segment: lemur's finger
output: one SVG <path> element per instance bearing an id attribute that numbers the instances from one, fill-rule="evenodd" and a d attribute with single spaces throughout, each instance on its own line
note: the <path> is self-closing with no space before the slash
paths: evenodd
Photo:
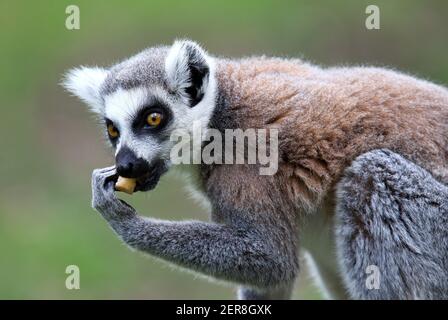
<path id="1" fill-rule="evenodd" d="M 103 180 L 103 181 L 115 175 L 116 174 L 116 170 L 115 166 L 113 167 L 112 167 L 101 169 L 95 169 L 93 172 L 92 177 L 96 180 Z"/>
<path id="2" fill-rule="evenodd" d="M 115 166 L 112 166 L 107 168 L 95 169 L 92 173 L 92 180 L 99 181 L 99 180 L 103 180 L 110 176 L 115 174 L 116 170 Z"/>
<path id="3" fill-rule="evenodd" d="M 95 169 L 99 172 L 97 173 L 103 174 L 107 173 L 113 170 L 116 170 L 116 166 L 114 165 L 112 166 L 111 166 L 103 168 Z"/>
<path id="4" fill-rule="evenodd" d="M 97 169 L 93 171 L 92 176 L 92 189 L 96 192 L 103 192 L 106 188 L 107 183 L 110 182 L 114 183 L 118 176 L 117 176 L 115 167 L 111 167 L 109 168 L 101 169 Z"/>
<path id="5" fill-rule="evenodd" d="M 103 174 L 105 175 L 104 180 L 103 187 L 109 189 L 110 184 L 112 184 L 112 186 L 114 186 L 118 178 L 118 174 L 115 169 Z"/>
<path id="6" fill-rule="evenodd" d="M 103 185 L 106 192 L 112 196 L 115 196 L 115 192 L 114 194 L 115 188 L 115 183 L 118 177 L 118 175 L 116 174 L 106 178 Z"/>

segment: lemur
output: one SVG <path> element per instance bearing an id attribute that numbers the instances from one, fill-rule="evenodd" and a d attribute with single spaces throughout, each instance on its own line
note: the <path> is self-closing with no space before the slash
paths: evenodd
<path id="1" fill-rule="evenodd" d="M 177 40 L 170 46 L 153 47 L 109 68 L 81 67 L 70 70 L 66 75 L 64 85 L 71 92 L 82 99 L 101 120 L 115 153 L 115 166 L 94 170 L 92 178 L 92 205 L 125 243 L 131 247 L 206 276 L 236 284 L 239 299 L 289 299 L 299 271 L 302 251 L 327 298 L 378 299 L 448 299 L 448 90 L 444 87 L 396 71 L 373 67 L 321 67 L 296 59 L 257 57 L 230 59 L 212 56 L 191 40 Z M 144 192 L 155 188 L 161 176 L 171 167 L 169 154 L 174 142 L 168 137 L 176 129 L 189 130 L 195 120 L 205 129 L 261 128 L 278 130 L 279 148 L 278 171 L 273 175 L 259 175 L 258 164 L 203 164 L 192 166 L 198 191 L 209 201 L 211 222 L 193 221 L 166 221 L 140 216 L 132 206 L 117 197 L 113 187 L 118 176 L 137 178 L 137 190 Z M 370 266 L 377 267 L 379 284 L 373 288 L 367 284 Z"/>

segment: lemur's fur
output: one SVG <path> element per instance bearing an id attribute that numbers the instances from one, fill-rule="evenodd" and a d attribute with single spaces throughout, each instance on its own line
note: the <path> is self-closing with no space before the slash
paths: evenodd
<path id="1" fill-rule="evenodd" d="M 151 48 L 109 69 L 91 68 L 75 69 L 68 74 L 65 86 L 87 102 L 95 112 L 116 122 L 122 133 L 116 149 L 128 148 L 149 163 L 164 161 L 164 169 L 170 166 L 168 156 L 171 145 L 167 132 L 177 128 L 188 129 L 193 120 L 200 120 L 204 129 L 275 128 L 279 130 L 279 171 L 273 176 L 259 175 L 257 165 L 198 165 L 198 187 L 211 203 L 211 222 L 185 221 L 181 222 L 163 221 L 138 216 L 132 207 L 118 200 L 113 190 L 114 167 L 93 171 L 93 205 L 128 245 L 192 270 L 241 285 L 240 298 L 288 298 L 299 270 L 299 248 L 304 247 L 321 277 L 328 295 L 332 297 L 368 298 L 448 298 L 448 216 L 447 189 L 444 184 L 448 183 L 448 89 L 392 70 L 366 67 L 346 68 L 321 68 L 299 60 L 259 57 L 235 60 L 211 57 L 194 42 L 178 41 L 171 47 Z M 162 137 L 140 136 L 134 133 L 128 124 L 142 106 L 161 102 L 173 112 L 173 120 Z M 376 265 L 380 272 L 380 288 L 371 290 L 366 287 L 366 267 Z"/>

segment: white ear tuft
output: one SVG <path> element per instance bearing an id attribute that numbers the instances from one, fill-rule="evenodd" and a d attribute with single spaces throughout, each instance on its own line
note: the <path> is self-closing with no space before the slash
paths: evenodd
<path id="1" fill-rule="evenodd" d="M 207 54 L 197 43 L 187 40 L 179 40 L 172 45 L 165 61 L 165 69 L 170 89 L 177 92 L 187 100 L 193 106 L 201 100 L 207 88 L 210 71 L 211 58 Z"/>
<path id="2" fill-rule="evenodd" d="M 85 102 L 86 102 L 92 111 L 96 113 L 102 113 L 103 107 L 103 102 L 100 93 L 100 88 L 104 81 L 107 75 L 107 70 L 96 67 L 80 67 L 69 70 L 65 76 L 62 85 L 70 92 L 77 96 Z"/>

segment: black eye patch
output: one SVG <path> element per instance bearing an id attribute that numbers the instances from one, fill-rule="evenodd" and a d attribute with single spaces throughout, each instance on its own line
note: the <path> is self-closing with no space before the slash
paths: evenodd
<path id="1" fill-rule="evenodd" d="M 172 119 L 172 115 L 171 111 L 167 107 L 162 104 L 153 104 L 144 107 L 139 110 L 134 117 L 132 121 L 132 129 L 136 135 L 149 134 L 154 134 L 163 132 L 163 130 Z M 161 115 L 161 121 L 159 125 L 155 127 L 148 126 L 147 119 L 152 113 L 156 113 Z"/>
<path id="2" fill-rule="evenodd" d="M 110 119 L 106 118 L 104 118 L 104 122 L 106 131 L 106 134 L 113 146 L 115 147 L 116 144 L 119 137 L 120 133 L 118 129 L 115 125 Z M 110 131 L 110 125 L 116 132 L 117 136 L 115 137 L 112 136 Z"/>

